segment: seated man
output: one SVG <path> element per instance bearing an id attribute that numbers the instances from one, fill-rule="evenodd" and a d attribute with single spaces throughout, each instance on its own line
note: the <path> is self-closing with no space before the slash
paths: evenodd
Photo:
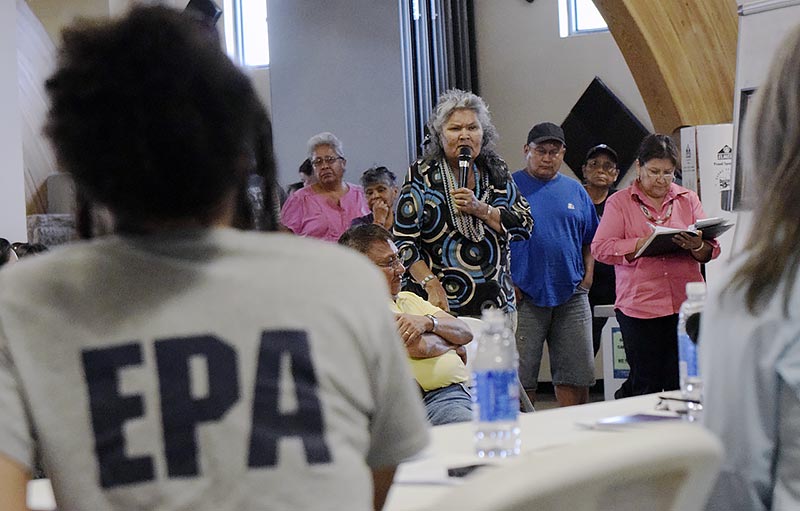
<path id="1" fill-rule="evenodd" d="M 405 345 L 416 381 L 422 389 L 428 420 L 434 425 L 468 421 L 472 418 L 471 397 L 465 386 L 468 376 L 465 364 L 465 345 L 473 339 L 468 326 L 463 322 L 411 292 L 400 291 L 402 276 L 405 270 L 397 254 L 397 249 L 389 232 L 375 223 L 350 228 L 339 238 L 339 243 L 361 252 L 381 269 L 386 279 L 393 300 L 390 306 L 395 315 L 398 332 Z"/>
<path id="2" fill-rule="evenodd" d="M 369 214 L 354 219 L 350 225 L 354 226 L 373 223 L 381 226 L 390 231 L 394 222 L 394 209 L 399 190 L 396 183 L 396 176 L 390 170 L 383 166 L 368 168 L 361 176 L 361 182 L 370 210 Z"/>

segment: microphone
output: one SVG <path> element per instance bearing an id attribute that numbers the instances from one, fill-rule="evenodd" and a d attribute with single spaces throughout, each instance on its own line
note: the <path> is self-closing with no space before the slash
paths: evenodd
<path id="1" fill-rule="evenodd" d="M 460 172 L 460 184 L 462 188 L 467 187 L 469 166 L 472 156 L 470 148 L 466 146 L 462 146 L 459 151 L 458 159 L 458 163 Z"/>

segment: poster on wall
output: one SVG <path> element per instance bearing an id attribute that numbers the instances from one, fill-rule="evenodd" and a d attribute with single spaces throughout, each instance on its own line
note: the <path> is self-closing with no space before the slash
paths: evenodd
<path id="1" fill-rule="evenodd" d="M 680 132 L 681 152 L 681 166 L 682 186 L 696 192 L 698 191 L 697 164 L 696 130 L 695 126 L 683 127 Z"/>
<path id="2" fill-rule="evenodd" d="M 695 154 L 695 163 L 698 179 L 698 193 L 707 217 L 721 217 L 736 224 L 738 217 L 737 213 L 725 210 L 731 199 L 732 188 L 733 142 L 733 124 L 702 125 L 690 128 L 695 130 L 696 149 Z M 717 238 L 720 244 L 721 254 L 719 258 L 706 263 L 706 281 L 711 282 L 717 279 L 725 265 L 729 260 L 734 243 L 735 227 Z"/>

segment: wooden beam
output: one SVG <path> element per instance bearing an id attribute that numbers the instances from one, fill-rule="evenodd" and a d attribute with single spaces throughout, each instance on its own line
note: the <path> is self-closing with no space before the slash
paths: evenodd
<path id="1" fill-rule="evenodd" d="M 732 122 L 738 24 L 736 0 L 594 0 L 626 60 L 642 96 L 656 131 L 669 134 L 681 126 L 692 125 Z"/>

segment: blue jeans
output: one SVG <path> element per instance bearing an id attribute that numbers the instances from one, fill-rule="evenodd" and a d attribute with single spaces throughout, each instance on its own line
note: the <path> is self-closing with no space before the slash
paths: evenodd
<path id="1" fill-rule="evenodd" d="M 470 421 L 472 418 L 472 401 L 469 393 L 463 384 L 457 383 L 442 388 L 424 392 L 423 397 L 423 402 L 425 406 L 428 421 L 434 426 L 445 424 Z"/>
<path id="2" fill-rule="evenodd" d="M 578 287 L 570 298 L 563 304 L 553 307 L 537 307 L 526 295 L 518 304 L 518 324 L 516 337 L 519 354 L 519 370 L 520 380 L 524 388 L 530 390 L 536 389 L 544 342 L 548 344 L 553 385 L 568 385 L 582 387 L 588 387 L 594 385 L 594 357 L 592 343 L 592 320 L 587 291 Z"/>

